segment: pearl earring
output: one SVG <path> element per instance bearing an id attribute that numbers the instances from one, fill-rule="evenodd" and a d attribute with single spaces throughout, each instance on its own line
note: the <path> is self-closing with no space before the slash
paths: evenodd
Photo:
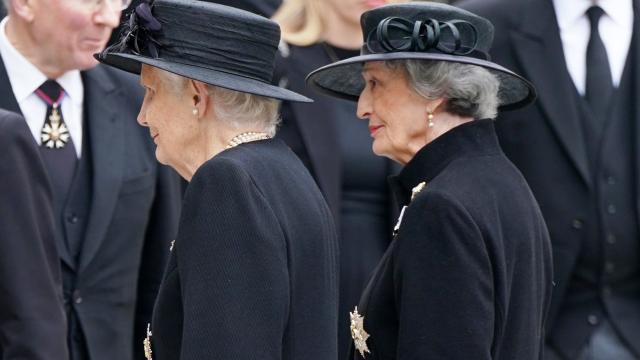
<path id="1" fill-rule="evenodd" d="M 199 112 L 197 108 L 194 108 L 192 111 L 193 115 L 196 116 L 197 116 Z"/>
<path id="2" fill-rule="evenodd" d="M 433 121 L 434 117 L 433 113 L 429 111 L 428 114 L 428 127 L 432 128 L 434 126 L 434 122 Z"/>

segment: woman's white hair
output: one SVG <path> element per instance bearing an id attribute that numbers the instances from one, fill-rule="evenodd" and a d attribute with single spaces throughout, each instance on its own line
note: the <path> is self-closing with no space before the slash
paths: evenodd
<path id="1" fill-rule="evenodd" d="M 208 85 L 209 91 L 209 96 L 215 101 L 214 112 L 218 120 L 224 121 L 238 129 L 255 128 L 266 133 L 270 136 L 274 137 L 280 120 L 279 113 L 280 101 L 270 98 L 223 88 L 216 86 Z M 188 82 L 188 78 L 165 71 L 161 71 L 161 79 L 177 92 L 183 91 Z"/>
<path id="2" fill-rule="evenodd" d="M 497 110 L 499 103 L 499 84 L 498 77 L 483 67 L 453 62 L 424 60 L 393 60 L 385 63 L 392 69 L 403 69 L 407 75 L 410 85 L 416 93 L 429 100 L 433 100 L 441 98 L 445 98 L 445 106 L 444 110 L 452 114 L 477 119 L 494 119 L 497 115 Z"/>

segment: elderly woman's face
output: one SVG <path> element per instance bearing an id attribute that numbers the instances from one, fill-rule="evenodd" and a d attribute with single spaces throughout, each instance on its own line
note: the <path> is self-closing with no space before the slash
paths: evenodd
<path id="1" fill-rule="evenodd" d="M 365 65 L 362 75 L 366 84 L 359 98 L 357 113 L 361 119 L 368 119 L 370 133 L 373 138 L 373 152 L 377 155 L 386 157 L 405 165 L 429 140 L 427 120 L 428 111 L 433 111 L 437 102 L 427 100 L 413 91 L 404 72 L 400 70 L 391 69 L 382 62 L 370 62 Z"/>
<path id="2" fill-rule="evenodd" d="M 138 116 L 139 124 L 149 128 L 150 135 L 157 146 L 156 151 L 156 158 L 161 163 L 175 168 L 183 163 L 185 152 L 189 144 L 193 143 L 199 131 L 196 119 L 192 112 L 193 108 L 191 101 L 186 91 L 181 91 L 179 84 L 172 84 L 169 78 L 163 77 L 163 71 L 143 64 L 141 75 L 141 85 L 146 89 L 144 101 Z"/>

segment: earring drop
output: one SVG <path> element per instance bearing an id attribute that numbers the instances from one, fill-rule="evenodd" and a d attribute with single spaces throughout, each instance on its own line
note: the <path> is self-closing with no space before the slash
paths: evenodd
<path id="1" fill-rule="evenodd" d="M 192 111 L 193 115 L 196 116 L 197 116 L 199 112 L 197 108 L 194 108 Z"/>
<path id="2" fill-rule="evenodd" d="M 432 128 L 434 126 L 434 122 L 433 121 L 434 117 L 433 113 L 429 112 L 428 113 L 428 127 Z"/>

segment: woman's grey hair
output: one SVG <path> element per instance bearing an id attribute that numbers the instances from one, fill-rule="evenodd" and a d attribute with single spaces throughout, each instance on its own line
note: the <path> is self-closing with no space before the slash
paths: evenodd
<path id="1" fill-rule="evenodd" d="M 2 3 L 6 12 L 8 13 L 11 5 L 10 2 L 12 0 L 3 0 Z"/>
<path id="2" fill-rule="evenodd" d="M 446 102 L 444 110 L 452 114 L 464 117 L 472 117 L 476 119 L 494 119 L 497 115 L 497 110 L 499 103 L 498 95 L 500 83 L 497 77 L 485 68 L 478 66 L 452 62 L 429 60 L 387 60 L 386 65 L 393 69 L 404 69 L 408 77 L 409 82 L 414 91 L 418 94 L 429 100 L 444 98 Z"/>
<path id="3" fill-rule="evenodd" d="M 211 85 L 208 85 L 210 95 L 215 101 L 214 111 L 217 119 L 224 121 L 239 129 L 250 127 L 254 127 L 266 133 L 271 137 L 275 136 L 276 131 L 280 121 L 279 110 L 280 101 L 270 98 L 223 88 Z M 182 92 L 189 82 L 187 78 L 166 71 L 162 71 L 161 79 L 177 92 Z"/>

